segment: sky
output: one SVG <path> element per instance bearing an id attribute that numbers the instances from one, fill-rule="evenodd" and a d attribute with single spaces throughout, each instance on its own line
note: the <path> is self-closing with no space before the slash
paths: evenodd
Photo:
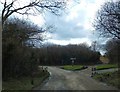
<path id="1" fill-rule="evenodd" d="M 45 42 L 63 45 L 71 44 L 75 44 L 86 43 L 89 45 L 91 45 L 92 42 L 97 40 L 97 42 L 100 38 L 99 39 L 97 34 L 96 36 L 92 23 L 93 24 L 96 13 L 101 6 L 104 2 L 109 1 L 107 0 L 68 0 L 67 7 L 67 9 L 63 11 L 61 16 L 57 16 L 49 12 L 47 12 L 40 14 L 36 16 L 29 16 L 30 20 L 37 24 L 41 26 L 46 24 L 48 25 L 52 25 L 53 27 L 53 31 L 51 32 L 46 32 L 45 36 L 47 37 L 47 40 L 43 41 Z M 26 0 L 19 0 L 21 2 Z M 21 5 L 17 5 L 15 6 L 19 6 Z M 27 16 L 23 16 L 21 17 L 25 17 Z M 105 41 L 100 41 L 103 42 Z M 1 0 L 3 1 L 5 0 Z M 16 13 L 15 15 L 17 15 Z M 19 14 L 18 16 L 20 16 Z"/>
<path id="2" fill-rule="evenodd" d="M 62 45 L 73 44 L 88 43 L 86 44 L 91 45 L 92 41 L 98 40 L 99 39 L 97 35 L 95 35 L 95 31 L 92 30 L 94 30 L 93 25 L 94 19 L 96 15 L 96 13 L 101 6 L 106 0 L 77 0 L 77 2 L 72 1 L 74 0 L 69 0 L 69 2 L 67 8 L 65 12 L 63 12 L 61 16 L 56 16 L 50 13 L 48 13 L 44 14 L 41 18 L 41 24 L 47 23 L 54 26 L 55 30 L 51 33 L 47 33 L 48 40 L 45 40 L 45 42 L 49 42 Z M 33 20 L 37 22 L 38 19 L 33 18 Z"/>

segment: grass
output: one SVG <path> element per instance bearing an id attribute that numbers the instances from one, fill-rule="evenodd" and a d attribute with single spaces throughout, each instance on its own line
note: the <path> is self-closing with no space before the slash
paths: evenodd
<path id="1" fill-rule="evenodd" d="M 118 68 L 118 65 L 116 64 L 105 64 L 97 66 L 96 65 L 96 70 L 101 70 L 113 68 Z"/>
<path id="2" fill-rule="evenodd" d="M 44 79 L 45 80 L 49 75 L 50 74 L 46 71 L 42 72 L 38 72 L 40 73 L 35 75 L 33 81 L 34 79 L 34 87 L 31 83 L 31 77 L 22 77 L 18 79 L 9 79 L 9 81 L 3 81 L 3 89 L 6 90 L 31 90 L 32 88 L 37 86 L 41 84 L 39 83 L 42 83 Z"/>
<path id="3" fill-rule="evenodd" d="M 93 78 L 99 81 L 107 83 L 109 85 L 115 86 L 116 87 L 120 89 L 120 72 L 119 74 L 117 70 L 116 72 L 110 72 L 98 74 L 95 74 L 95 76 L 93 76 Z"/>
<path id="4" fill-rule="evenodd" d="M 72 65 L 74 66 L 70 65 L 64 65 L 66 66 L 62 66 L 61 68 L 67 70 L 73 70 L 71 71 L 79 70 L 87 68 L 88 67 L 85 67 L 81 65 Z"/>

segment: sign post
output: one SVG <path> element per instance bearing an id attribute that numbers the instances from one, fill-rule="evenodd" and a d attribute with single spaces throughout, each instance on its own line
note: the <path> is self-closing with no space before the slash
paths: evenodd
<path id="1" fill-rule="evenodd" d="M 74 60 L 75 62 L 76 58 L 70 58 L 70 59 L 72 62 L 72 67 L 74 64 Z"/>

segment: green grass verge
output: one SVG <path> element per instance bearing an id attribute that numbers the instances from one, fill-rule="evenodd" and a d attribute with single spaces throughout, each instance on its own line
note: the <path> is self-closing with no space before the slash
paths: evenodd
<path id="1" fill-rule="evenodd" d="M 118 71 L 114 72 L 110 72 L 98 74 L 95 74 L 95 76 L 93 76 L 93 78 L 99 81 L 107 83 L 109 85 L 115 86 L 116 87 L 120 89 L 120 73 L 119 75 Z"/>
<path id="2" fill-rule="evenodd" d="M 34 79 L 34 86 L 31 84 L 31 77 L 23 77 L 16 79 L 9 79 L 9 81 L 5 81 L 1 82 L 3 83 L 2 86 L 3 84 L 3 89 L 6 90 L 31 90 L 33 86 L 34 88 L 35 87 L 39 85 L 41 85 L 39 84 L 43 82 L 43 80 L 45 80 L 49 75 L 50 74 L 46 71 L 42 72 L 39 72 L 39 73 L 35 75 L 33 81 Z"/>
<path id="3" fill-rule="evenodd" d="M 102 65 L 96 66 L 96 70 L 101 70 L 113 68 L 118 68 L 118 65 L 116 64 L 106 64 Z"/>
<path id="4" fill-rule="evenodd" d="M 66 66 L 62 66 L 61 68 L 67 70 L 73 70 L 71 71 L 79 70 L 87 68 L 81 65 L 72 65 L 74 66 L 70 65 L 64 65 Z"/>

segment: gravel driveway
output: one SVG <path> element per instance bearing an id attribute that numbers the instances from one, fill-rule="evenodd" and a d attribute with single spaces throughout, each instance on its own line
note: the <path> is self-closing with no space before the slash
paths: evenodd
<path id="1" fill-rule="evenodd" d="M 57 67 L 48 67 L 48 70 L 51 74 L 48 80 L 47 80 L 41 85 L 33 89 L 34 90 L 116 90 L 118 89 L 111 86 L 108 86 L 108 85 L 101 82 L 99 82 L 95 80 L 90 77 L 92 70 L 91 72 L 91 67 L 89 67 L 86 69 L 79 71 L 69 71 L 61 69 Z"/>

